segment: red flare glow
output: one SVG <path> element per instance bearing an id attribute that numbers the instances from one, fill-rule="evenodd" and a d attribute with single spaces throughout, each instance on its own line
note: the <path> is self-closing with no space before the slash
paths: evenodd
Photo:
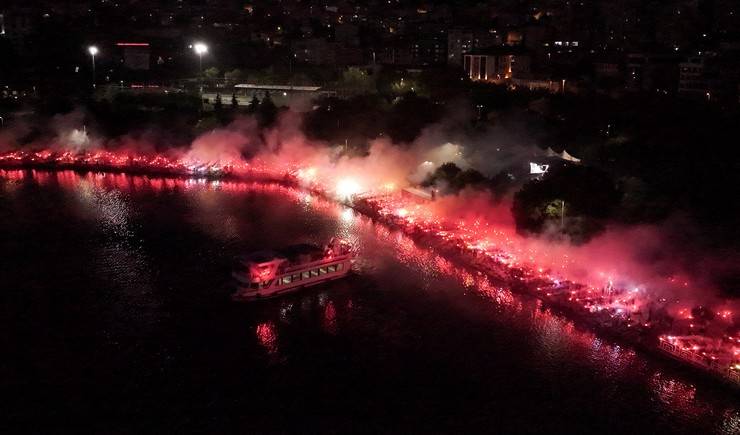
<path id="1" fill-rule="evenodd" d="M 678 301 L 667 301 L 648 287 L 622 284 L 631 281 L 611 271 L 575 277 L 571 274 L 578 261 L 566 252 L 555 253 L 539 244 L 527 243 L 507 226 L 477 218 L 447 217 L 436 208 L 434 202 L 419 202 L 397 193 L 395 183 L 387 183 L 376 189 L 368 189 L 359 199 L 360 183 L 350 178 L 335 179 L 333 174 L 323 174 L 314 167 L 303 168 L 279 163 L 267 164 L 258 160 L 245 161 L 238 158 L 210 161 L 153 154 L 100 150 L 78 152 L 16 151 L 0 154 L 0 167 L 11 168 L 0 172 L 4 178 L 22 179 L 25 172 L 16 168 L 39 167 L 62 169 L 55 178 L 63 184 L 73 169 L 116 172 L 134 172 L 187 177 L 176 181 L 165 178 L 148 182 L 163 188 L 181 184 L 205 182 L 206 178 L 217 180 L 221 189 L 240 190 L 246 185 L 229 179 L 256 179 L 284 181 L 302 185 L 315 195 L 327 198 L 338 194 L 341 200 L 355 200 L 354 208 L 410 236 L 407 242 L 396 245 L 400 255 L 412 251 L 411 238 L 441 253 L 434 260 L 439 269 L 451 275 L 458 275 L 466 288 L 474 288 L 485 297 L 509 303 L 514 299 L 511 292 L 498 286 L 494 282 L 510 283 L 519 291 L 528 291 L 550 304 L 566 308 L 576 316 L 597 325 L 659 338 L 657 347 L 683 360 L 740 380 L 740 335 L 727 332 L 734 322 L 732 310 L 716 306 L 710 313 L 716 313 L 714 320 L 696 319 L 689 307 L 676 308 Z M 262 324 L 257 327 L 257 338 L 272 353 L 278 348 L 274 325 Z M 102 182 L 116 185 L 131 182 L 124 177 L 108 174 Z M 690 286 L 685 276 L 671 276 L 667 282 L 681 286 Z M 464 270 L 456 268 L 444 257 L 462 260 L 468 267 Z M 309 202 L 312 197 L 296 190 L 294 194 Z M 328 320 L 335 320 L 329 309 L 326 314 Z M 672 315 L 664 314 L 668 309 L 677 310 Z M 346 219 L 354 217 L 351 209 Z M 709 327 L 719 324 L 723 329 Z M 99 174 L 87 174 L 94 178 Z"/>

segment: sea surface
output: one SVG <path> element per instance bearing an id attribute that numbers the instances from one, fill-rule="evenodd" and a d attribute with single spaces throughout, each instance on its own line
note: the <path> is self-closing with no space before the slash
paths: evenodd
<path id="1" fill-rule="evenodd" d="M 0 419 L 1 433 L 277 433 L 647 433 L 740 434 L 740 395 L 667 360 L 643 355 L 578 328 L 531 298 L 515 294 L 481 276 L 461 270 L 398 233 L 376 224 L 348 209 L 295 190 L 273 185 L 143 177 L 118 174 L 0 170 L 0 392 L 3 404 Z M 301 242 L 321 244 L 334 236 L 347 237 L 359 253 L 352 277 L 279 298 L 247 304 L 231 302 L 230 269 L 234 255 Z"/>

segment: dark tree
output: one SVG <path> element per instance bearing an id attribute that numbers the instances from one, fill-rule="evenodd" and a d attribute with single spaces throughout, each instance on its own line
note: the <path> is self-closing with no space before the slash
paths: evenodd
<path id="1" fill-rule="evenodd" d="M 469 187 L 485 187 L 489 184 L 489 180 L 481 173 L 474 169 L 461 170 L 455 163 L 447 162 L 438 167 L 427 179 L 423 184 L 428 186 L 433 185 L 444 189 L 451 192 L 458 192 L 463 189 Z"/>
<path id="2" fill-rule="evenodd" d="M 442 111 L 441 106 L 433 104 L 429 99 L 420 97 L 413 93 L 408 93 L 395 102 L 390 110 L 388 124 L 388 132 L 393 141 L 409 143 L 413 141 L 421 132 L 423 128 L 439 120 L 442 115 Z"/>
<path id="3" fill-rule="evenodd" d="M 218 92 L 215 98 L 214 109 L 214 110 L 217 114 L 221 113 L 223 109 L 223 106 L 222 99 L 219 93 Z"/>
<path id="4" fill-rule="evenodd" d="M 253 114 L 257 113 L 258 110 L 260 105 L 260 102 L 255 93 L 253 96 L 248 106 L 247 107 L 247 112 Z"/>
<path id="5" fill-rule="evenodd" d="M 265 92 L 265 96 L 261 102 L 259 106 L 259 112 L 261 124 L 264 126 L 268 126 L 273 124 L 276 120 L 278 111 L 276 106 L 273 102 L 270 96 L 269 92 Z"/>
<path id="6" fill-rule="evenodd" d="M 530 181 L 515 195 L 512 210 L 518 231 L 525 233 L 541 233 L 549 229 L 557 228 L 556 234 L 570 236 L 574 242 L 580 243 L 585 242 L 603 230 L 604 222 L 611 216 L 619 203 L 621 196 L 609 175 L 595 168 L 580 166 L 569 166 L 557 171 L 551 172 L 541 180 Z"/>
<path id="7" fill-rule="evenodd" d="M 317 100 L 317 108 L 304 114 L 304 128 L 307 135 L 312 138 L 334 143 L 344 143 L 345 139 L 350 143 L 365 143 L 382 135 L 385 129 L 388 104 L 384 99 L 374 95 L 363 95 L 345 99 L 333 97 L 328 97 Z"/>

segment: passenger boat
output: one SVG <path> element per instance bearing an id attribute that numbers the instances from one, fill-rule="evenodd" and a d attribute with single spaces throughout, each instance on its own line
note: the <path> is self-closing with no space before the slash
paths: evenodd
<path id="1" fill-rule="evenodd" d="M 323 248 L 307 244 L 293 245 L 277 251 L 261 251 L 237 258 L 236 264 L 232 275 L 236 282 L 237 291 L 233 296 L 233 300 L 246 301 L 272 297 L 294 291 L 300 288 L 314 285 L 347 276 L 351 270 L 353 255 L 350 244 L 342 239 L 334 238 Z"/>

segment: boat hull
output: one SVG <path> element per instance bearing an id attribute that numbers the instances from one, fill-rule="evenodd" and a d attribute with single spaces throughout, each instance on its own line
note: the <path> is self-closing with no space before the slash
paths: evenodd
<path id="1" fill-rule="evenodd" d="M 236 301 L 251 301 L 267 299 L 298 291 L 303 288 L 321 284 L 346 277 L 351 273 L 351 257 L 321 263 L 286 271 L 280 274 L 267 285 L 257 285 L 249 282 L 245 276 L 238 274 L 233 275 L 236 282 L 236 292 L 231 298 Z"/>

